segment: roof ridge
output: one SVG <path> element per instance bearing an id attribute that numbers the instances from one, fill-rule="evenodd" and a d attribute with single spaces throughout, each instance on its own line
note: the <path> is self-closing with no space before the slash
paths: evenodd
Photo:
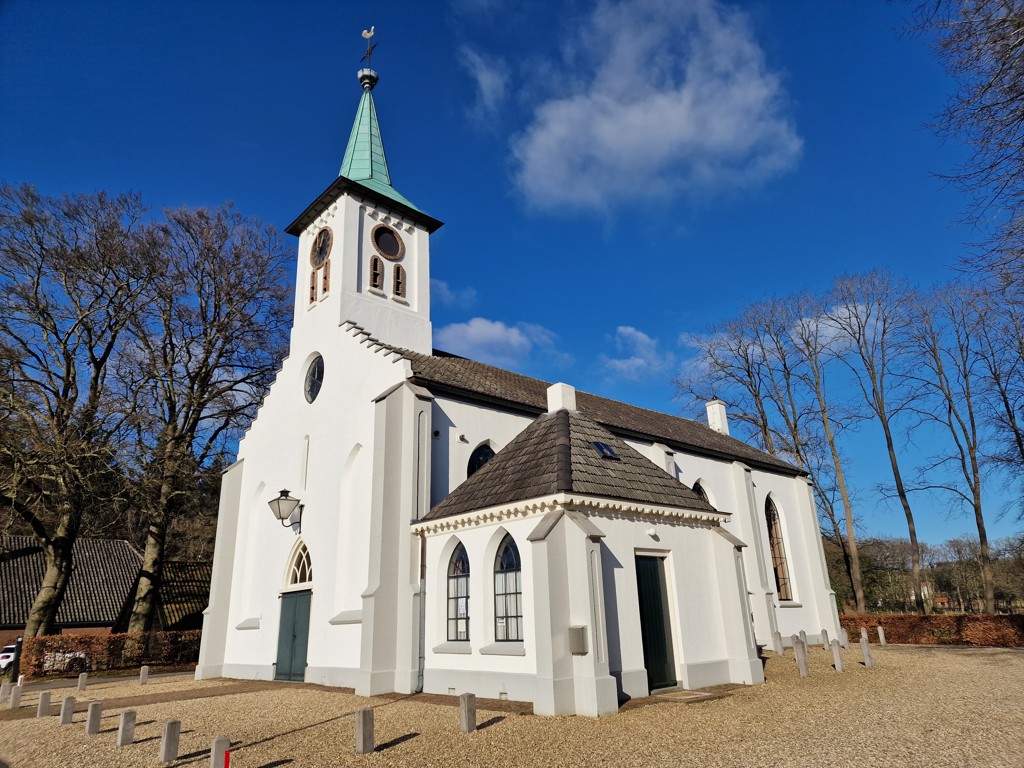
<path id="1" fill-rule="evenodd" d="M 555 413 L 555 423 L 556 435 L 554 443 L 555 451 L 556 492 L 572 492 L 573 488 L 572 462 L 571 455 L 571 428 L 568 410 L 562 409 Z"/>

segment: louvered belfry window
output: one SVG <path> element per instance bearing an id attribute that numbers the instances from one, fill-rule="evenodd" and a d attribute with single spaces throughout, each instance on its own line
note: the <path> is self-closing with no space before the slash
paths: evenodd
<path id="1" fill-rule="evenodd" d="M 406 277 L 404 267 L 395 264 L 393 272 L 393 292 L 396 297 L 405 297 L 406 291 Z"/>
<path id="2" fill-rule="evenodd" d="M 469 560 L 464 546 L 460 543 L 456 548 L 451 557 L 448 568 L 447 615 L 447 637 L 449 641 L 469 641 Z"/>
<path id="3" fill-rule="evenodd" d="M 383 290 L 384 276 L 384 261 L 378 256 L 372 256 L 370 260 L 370 287 L 379 290 Z"/>
<path id="4" fill-rule="evenodd" d="M 496 554 L 494 576 L 495 626 L 495 641 L 523 641 L 521 563 L 519 553 L 512 536 L 506 535 L 502 541 Z"/>
<path id="5" fill-rule="evenodd" d="M 792 600 L 792 593 L 779 515 L 773 501 L 770 497 L 766 502 L 766 518 L 774 572 L 778 596 L 780 600 Z"/>

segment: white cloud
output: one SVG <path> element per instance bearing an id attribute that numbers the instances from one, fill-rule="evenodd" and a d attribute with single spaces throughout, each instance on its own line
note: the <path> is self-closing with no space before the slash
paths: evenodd
<path id="1" fill-rule="evenodd" d="M 658 341 L 632 326 L 619 326 L 616 330 L 614 342 L 618 357 L 601 356 L 601 360 L 610 378 L 631 381 L 638 381 L 647 377 L 665 375 L 674 363 L 674 355 L 666 352 L 659 352 Z"/>
<path id="2" fill-rule="evenodd" d="M 536 324 L 522 323 L 511 326 L 499 321 L 493 321 L 479 316 L 462 323 L 453 323 L 436 331 L 435 336 L 438 348 L 479 361 L 507 368 L 521 364 L 536 349 L 552 350 L 557 337 L 549 330 Z"/>
<path id="3" fill-rule="evenodd" d="M 507 96 L 508 84 L 508 69 L 504 61 L 498 57 L 486 57 L 468 46 L 461 46 L 458 55 L 459 63 L 472 77 L 476 86 L 476 100 L 469 113 L 473 118 L 483 121 L 493 118 Z"/>
<path id="4" fill-rule="evenodd" d="M 635 2 L 602 2 L 563 52 L 566 63 L 553 72 L 564 92 L 538 106 L 526 130 L 513 144 L 517 185 L 530 203 L 543 208 L 603 209 L 616 200 L 659 197 L 755 184 L 794 166 L 803 146 L 786 108 L 786 97 L 777 74 L 769 71 L 745 14 L 716 0 L 639 0 Z"/>
<path id="5" fill-rule="evenodd" d="M 472 306 L 476 302 L 477 294 L 476 290 L 471 287 L 456 289 L 451 288 L 447 282 L 438 279 L 430 278 L 432 300 L 443 306 L 465 308 Z"/>

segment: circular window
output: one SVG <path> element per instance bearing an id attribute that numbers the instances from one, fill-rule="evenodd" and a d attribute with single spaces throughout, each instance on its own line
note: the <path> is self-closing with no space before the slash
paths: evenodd
<path id="1" fill-rule="evenodd" d="M 324 362 L 322 356 L 317 355 L 308 367 L 305 379 L 304 392 L 306 400 L 311 403 L 316 399 L 322 386 L 324 370 Z"/>
<path id="2" fill-rule="evenodd" d="M 388 260 L 395 261 L 399 260 L 404 256 L 405 246 L 399 234 L 388 226 L 381 224 L 375 227 L 371 236 L 373 244 L 378 253 Z"/>
<path id="3" fill-rule="evenodd" d="M 314 239 L 311 247 L 310 256 L 311 264 L 315 270 L 321 268 L 326 261 L 330 253 L 332 244 L 332 231 L 328 228 L 324 226 L 317 234 Z"/>

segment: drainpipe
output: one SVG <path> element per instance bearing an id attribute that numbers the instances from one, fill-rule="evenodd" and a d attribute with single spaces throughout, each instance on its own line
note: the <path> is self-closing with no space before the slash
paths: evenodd
<path id="1" fill-rule="evenodd" d="M 420 532 L 420 571 L 419 594 L 419 651 L 417 683 L 415 692 L 420 694 L 423 690 L 424 684 L 425 654 L 425 617 L 426 613 L 425 596 L 426 574 L 426 547 L 425 534 Z"/>

